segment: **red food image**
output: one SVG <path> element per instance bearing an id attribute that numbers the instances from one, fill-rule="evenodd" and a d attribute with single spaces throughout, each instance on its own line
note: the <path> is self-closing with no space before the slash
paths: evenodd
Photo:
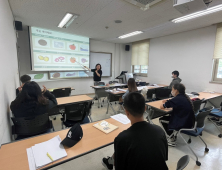
<path id="1" fill-rule="evenodd" d="M 76 62 L 76 58 L 72 57 L 71 56 L 70 61 L 71 63 L 75 63 Z"/>
<path id="2" fill-rule="evenodd" d="M 77 47 L 73 44 L 71 45 L 69 45 L 69 47 L 71 50 L 75 50 L 76 48 Z"/>

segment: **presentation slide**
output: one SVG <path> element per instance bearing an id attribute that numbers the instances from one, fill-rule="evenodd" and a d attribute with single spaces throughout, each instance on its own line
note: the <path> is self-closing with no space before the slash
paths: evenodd
<path id="1" fill-rule="evenodd" d="M 32 71 L 62 71 L 81 70 L 85 70 L 81 65 L 89 67 L 89 38 L 60 32 L 53 31 L 41 28 L 34 27 L 30 27 L 30 40 L 32 67 Z"/>

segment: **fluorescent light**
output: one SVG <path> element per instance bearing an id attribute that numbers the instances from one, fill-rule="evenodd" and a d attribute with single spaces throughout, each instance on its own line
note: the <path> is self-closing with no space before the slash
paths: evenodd
<path id="1" fill-rule="evenodd" d="M 192 14 L 187 15 L 176 19 L 172 20 L 172 22 L 177 23 L 192 19 L 202 16 L 216 12 L 221 11 L 222 9 L 222 5 L 217 5 L 219 6 L 215 6 L 202 11 L 196 12 Z"/>
<path id="2" fill-rule="evenodd" d="M 60 28 L 67 28 L 74 20 L 74 19 L 78 17 L 78 15 L 70 14 L 72 13 L 67 13 L 61 21 L 58 26 Z"/>
<path id="3" fill-rule="evenodd" d="M 142 31 L 136 31 L 134 32 L 117 37 L 121 39 L 125 38 L 136 35 L 143 33 Z"/>

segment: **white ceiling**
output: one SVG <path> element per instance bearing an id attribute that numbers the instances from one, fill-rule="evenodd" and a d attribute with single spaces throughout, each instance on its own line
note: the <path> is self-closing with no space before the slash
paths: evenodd
<path id="1" fill-rule="evenodd" d="M 158 37 L 177 33 L 199 28 L 222 22 L 222 11 L 185 22 L 175 24 L 169 21 L 170 20 L 182 16 L 178 11 L 173 8 L 173 0 L 164 0 L 160 3 L 156 4 L 146 11 L 142 11 L 137 7 L 128 3 L 123 0 L 9 0 L 13 13 L 18 21 L 22 21 L 23 25 L 34 26 L 80 35 L 89 37 L 93 39 L 117 43 L 128 43 L 144 39 Z M 78 14 L 81 15 L 66 29 L 61 29 L 57 27 L 58 24 L 67 12 Z M 137 30 L 145 32 L 142 34 L 121 40 L 116 37 L 124 34 L 132 32 Z M 209 6 L 214 6 L 222 3 L 222 0 L 214 0 Z M 121 24 L 114 23 L 114 20 L 122 20 Z M 104 28 L 108 25 L 108 29 Z"/>

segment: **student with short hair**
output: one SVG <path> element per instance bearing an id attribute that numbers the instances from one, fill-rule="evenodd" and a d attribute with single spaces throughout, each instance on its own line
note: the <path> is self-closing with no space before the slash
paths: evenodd
<path id="1" fill-rule="evenodd" d="M 108 170 L 112 170 L 114 165 L 116 170 L 144 170 L 151 169 L 164 170 L 168 169 L 165 161 L 169 160 L 168 159 L 168 148 L 167 143 L 166 136 L 162 128 L 156 125 L 150 124 L 144 120 L 143 115 L 145 111 L 145 101 L 144 97 L 140 94 L 136 92 L 132 92 L 125 96 L 124 101 L 124 105 L 126 116 L 130 119 L 131 123 L 131 127 L 126 130 L 122 132 L 115 138 L 114 143 L 114 151 L 113 157 L 103 158 L 102 162 L 103 166 L 107 168 Z"/>
<path id="2" fill-rule="evenodd" d="M 173 85 L 181 82 L 183 80 L 179 78 L 179 72 L 175 70 L 175 71 L 172 72 L 172 77 L 173 79 L 169 86 L 169 89 L 172 89 Z"/>
<path id="3" fill-rule="evenodd" d="M 47 113 L 49 109 L 50 109 L 57 105 L 57 101 L 54 95 L 49 92 L 44 85 L 43 88 L 44 86 L 43 91 L 36 82 L 32 81 L 33 82 L 26 82 L 23 87 L 22 90 L 15 100 L 12 102 L 11 103 L 10 107 L 14 116 L 17 117 L 25 117 L 34 116 Z"/>
<path id="4" fill-rule="evenodd" d="M 20 91 L 21 93 L 22 88 L 26 82 L 30 82 L 31 81 L 31 77 L 28 75 L 24 75 L 20 77 L 20 81 L 22 82 L 22 85 L 16 89 L 16 97 L 19 93 Z"/>
<path id="5" fill-rule="evenodd" d="M 169 116 L 164 116 L 159 119 L 160 123 L 163 127 L 168 136 L 170 136 L 173 132 L 173 130 L 179 130 L 183 128 L 191 128 L 194 126 L 195 120 L 194 109 L 193 104 L 190 98 L 186 95 L 185 90 L 186 89 L 184 85 L 179 83 L 173 85 L 171 94 L 175 97 L 169 100 L 163 100 L 163 102 L 160 107 L 162 109 L 167 108 L 171 108 L 173 109 Z M 176 146 L 176 137 L 172 135 L 172 138 L 168 140 L 168 145 L 171 146 Z"/>

